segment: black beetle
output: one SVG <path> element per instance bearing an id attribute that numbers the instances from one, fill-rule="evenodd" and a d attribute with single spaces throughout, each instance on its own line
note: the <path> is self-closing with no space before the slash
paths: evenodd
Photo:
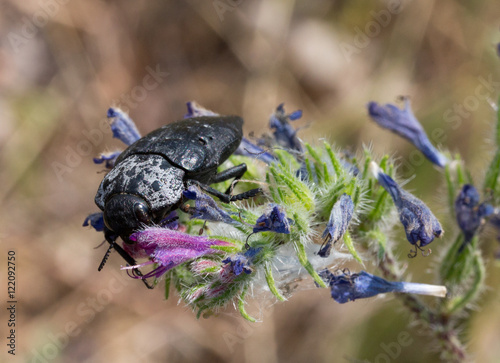
<path id="1" fill-rule="evenodd" d="M 164 126 L 150 133 L 129 146 L 116 160 L 114 166 L 102 181 L 95 197 L 95 203 L 103 211 L 105 237 L 110 246 L 99 267 L 99 272 L 106 262 L 112 247 L 132 266 L 136 264 L 134 259 L 114 241 L 120 236 L 125 243 L 133 243 L 128 236 L 147 225 L 158 224 L 172 211 L 180 207 L 183 200 L 183 191 L 193 183 L 226 203 L 249 198 L 258 194 L 261 189 L 253 189 L 231 197 L 229 188 L 224 194 L 208 185 L 233 178 L 240 179 L 247 169 L 246 164 L 241 164 L 218 173 L 217 169 L 238 147 L 242 139 L 242 118 L 235 116 L 203 116 L 181 120 Z M 136 269 L 135 273 L 141 277 L 140 271 Z M 144 279 L 146 286 L 151 287 Z"/>

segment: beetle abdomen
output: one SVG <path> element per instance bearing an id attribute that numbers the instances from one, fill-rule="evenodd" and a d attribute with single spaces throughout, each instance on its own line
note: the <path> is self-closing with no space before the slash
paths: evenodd
<path id="1" fill-rule="evenodd" d="M 188 174 L 193 175 L 214 170 L 230 156 L 238 147 L 242 138 L 242 128 L 243 120 L 236 116 L 218 116 L 214 117 L 199 117 L 182 120 L 164 126 L 148 134 L 130 146 L 117 159 L 116 164 L 123 162 L 131 155 L 138 154 L 155 154 L 163 156 L 174 166 L 185 170 Z"/>

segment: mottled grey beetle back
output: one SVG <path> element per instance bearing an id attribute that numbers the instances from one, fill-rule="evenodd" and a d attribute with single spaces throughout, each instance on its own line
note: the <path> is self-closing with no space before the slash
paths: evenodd
<path id="1" fill-rule="evenodd" d="M 119 156 L 116 162 L 118 164 L 133 154 L 156 154 L 164 156 L 173 166 L 185 170 L 188 176 L 210 173 L 226 160 L 238 147 L 242 139 L 242 128 L 243 120 L 237 116 L 209 116 L 205 117 L 197 117 L 181 120 L 164 126 L 150 133 L 133 144 Z"/>
<path id="2" fill-rule="evenodd" d="M 131 194 L 139 196 L 149 203 L 150 208 L 154 212 L 160 211 L 169 206 L 175 205 L 181 198 L 184 188 L 183 183 L 184 171 L 171 165 L 165 158 L 159 155 L 144 155 L 139 154 L 129 156 L 113 168 L 104 178 L 97 192 L 95 199 L 96 205 L 104 211 L 106 202 L 110 197 L 116 194 Z"/>

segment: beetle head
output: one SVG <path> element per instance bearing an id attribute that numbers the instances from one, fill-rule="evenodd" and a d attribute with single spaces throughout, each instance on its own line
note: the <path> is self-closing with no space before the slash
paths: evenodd
<path id="1" fill-rule="evenodd" d="M 107 227 L 118 235 L 119 235 L 127 241 L 129 235 L 147 225 L 151 225 L 153 221 L 153 217 L 147 202 L 141 197 L 131 194 L 124 193 L 115 195 L 107 201 L 104 210 L 104 221 Z"/>

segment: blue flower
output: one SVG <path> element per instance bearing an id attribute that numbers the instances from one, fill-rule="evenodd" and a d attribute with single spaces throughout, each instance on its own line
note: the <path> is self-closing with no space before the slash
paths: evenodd
<path id="1" fill-rule="evenodd" d="M 192 200 L 195 200 L 195 208 L 189 208 L 188 213 L 191 214 L 191 218 L 196 218 L 208 221 L 212 221 L 223 222 L 231 224 L 238 223 L 237 221 L 233 220 L 229 214 L 225 210 L 221 209 L 214 199 L 207 194 L 203 193 L 197 186 L 191 184 L 183 193 L 185 197 Z"/>
<path id="2" fill-rule="evenodd" d="M 290 234 L 290 224 L 293 224 L 293 220 L 287 218 L 285 213 L 279 205 L 273 204 L 269 204 L 268 208 L 264 214 L 263 214 L 257 219 L 256 224 L 253 229 L 253 233 L 263 232 L 267 231 L 271 231 L 277 233 Z"/>
<path id="3" fill-rule="evenodd" d="M 188 111 L 184 118 L 198 117 L 203 116 L 218 116 L 220 115 L 203 107 L 196 102 L 195 101 L 191 101 L 186 103 Z"/>
<path id="4" fill-rule="evenodd" d="M 255 158 L 260 160 L 268 164 L 270 164 L 276 161 L 276 157 L 259 146 L 256 145 L 246 138 L 244 136 L 238 148 L 234 154 L 239 155 Z"/>
<path id="5" fill-rule="evenodd" d="M 101 153 L 100 157 L 96 158 L 93 158 L 94 163 L 97 164 L 101 164 L 105 162 L 105 167 L 108 169 L 112 169 L 116 160 L 116 159 L 121 153 L 121 151 L 117 151 L 115 152 L 105 153 Z"/>
<path id="6" fill-rule="evenodd" d="M 326 240 L 318 253 L 319 256 L 324 257 L 328 257 L 331 251 L 332 245 L 338 241 L 346 232 L 353 215 L 354 209 L 354 205 L 350 196 L 346 194 L 343 194 L 332 208 L 327 226 L 322 236 Z"/>
<path id="7" fill-rule="evenodd" d="M 249 275 L 253 271 L 252 266 L 256 257 L 263 248 L 256 248 L 250 247 L 246 252 L 242 254 L 240 253 L 236 255 L 229 257 L 222 261 L 222 262 L 226 264 L 230 264 L 233 272 L 237 276 L 244 272 Z"/>
<path id="8" fill-rule="evenodd" d="M 360 172 L 359 169 L 356 165 L 349 161 L 343 158 L 339 158 L 339 161 L 343 168 L 353 175 L 357 177 Z M 352 157 L 350 156 L 349 157 L 352 161 Z"/>
<path id="9" fill-rule="evenodd" d="M 476 188 L 473 185 L 465 184 L 455 201 L 455 211 L 457 222 L 465 237 L 464 245 L 471 241 L 472 238 L 486 217 L 493 213 L 493 207 L 489 204 L 485 203 L 479 204 L 480 200 L 480 196 Z"/>
<path id="10" fill-rule="evenodd" d="M 270 122 L 270 128 L 275 130 L 273 134 L 276 142 L 283 147 L 301 152 L 303 151 L 302 144 L 296 135 L 298 131 L 290 125 L 290 121 L 294 121 L 302 117 L 302 111 L 300 110 L 295 111 L 290 114 L 285 114 L 284 108 L 284 104 L 282 102 L 277 108 L 275 112 L 271 115 Z"/>
<path id="11" fill-rule="evenodd" d="M 234 154 L 239 155 L 255 158 L 260 160 L 268 164 L 270 164 L 277 159 L 270 153 L 266 151 L 262 148 L 253 143 L 244 136 L 238 148 Z M 188 111 L 184 118 L 196 117 L 205 116 L 218 116 L 218 114 L 205 108 L 194 101 L 189 101 L 191 102 L 187 102 L 187 107 Z"/>
<path id="12" fill-rule="evenodd" d="M 418 294 L 442 297 L 446 297 L 446 287 L 433 285 L 415 283 L 399 282 L 391 282 L 363 271 L 353 274 L 343 272 L 338 275 L 336 275 L 327 270 L 323 270 L 319 274 L 330 287 L 332 299 L 341 304 L 359 299 L 372 297 L 382 293 L 394 292 Z"/>
<path id="13" fill-rule="evenodd" d="M 309 175 L 309 171 L 308 171 L 306 162 L 302 161 L 299 168 L 296 172 L 295 175 L 300 181 L 305 182 L 312 180 L 316 182 L 317 180 L 317 176 L 314 168 L 313 170 L 312 168 L 311 173 L 313 175 Z"/>
<path id="14" fill-rule="evenodd" d="M 371 101 L 367 106 L 369 115 L 378 125 L 391 131 L 405 138 L 424 154 L 424 156 L 437 166 L 444 168 L 448 161 L 446 157 L 442 154 L 432 145 L 420 123 L 415 117 L 411 109 L 409 98 L 404 98 L 405 104 L 405 108 L 401 109 L 391 104 L 387 104 L 383 106 Z"/>
<path id="15" fill-rule="evenodd" d="M 258 140 L 257 144 L 253 143 L 244 137 L 241 143 L 235 154 L 256 158 L 270 164 L 276 161 L 276 157 L 271 153 L 262 148 L 261 145 L 267 146 L 269 148 L 276 146 L 285 148 L 291 150 L 302 152 L 303 150 L 301 141 L 296 137 L 297 131 L 290 125 L 290 121 L 294 121 L 302 117 L 302 111 L 300 110 L 295 111 L 290 114 L 285 114 L 284 104 L 280 104 L 270 118 L 269 123 L 269 127 L 274 130 L 273 134 L 274 140 L 264 136 Z"/>
<path id="16" fill-rule="evenodd" d="M 402 189 L 392 178 L 383 172 L 376 163 L 372 162 L 370 166 L 373 174 L 378 181 L 382 186 L 391 196 L 398 210 L 400 220 L 404 227 L 408 241 L 413 245 L 420 249 L 433 241 L 435 237 L 441 237 L 444 232 L 439 222 L 426 205 L 420 200 L 411 194 Z"/>
<path id="17" fill-rule="evenodd" d="M 107 113 L 107 117 L 111 120 L 111 127 L 114 137 L 117 138 L 127 145 L 130 145 L 136 141 L 141 138 L 141 136 L 136 127 L 133 121 L 126 113 L 121 110 L 117 108 L 109 108 Z"/>
<path id="18" fill-rule="evenodd" d="M 91 225 L 97 232 L 101 232 L 104 231 L 104 224 L 103 213 L 101 212 L 97 212 L 99 213 L 94 213 L 87 216 L 83 223 L 83 226 L 87 226 Z"/>

